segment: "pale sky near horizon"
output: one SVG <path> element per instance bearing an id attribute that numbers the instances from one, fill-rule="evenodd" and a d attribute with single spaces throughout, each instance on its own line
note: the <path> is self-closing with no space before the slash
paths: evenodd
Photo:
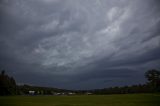
<path id="1" fill-rule="evenodd" d="M 145 72 L 150 69 L 160 69 L 160 0 L 1 0 L 0 3 L 0 69 L 6 69 L 7 72 L 15 78 L 17 83 L 24 84 L 22 83 L 40 86 L 46 86 L 71 89 L 91 89 L 115 86 L 120 86 L 138 84 L 142 84 L 146 82 L 144 75 Z"/>

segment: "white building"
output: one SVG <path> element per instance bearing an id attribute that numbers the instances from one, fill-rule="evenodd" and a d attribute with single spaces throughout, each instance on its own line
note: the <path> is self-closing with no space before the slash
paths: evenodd
<path id="1" fill-rule="evenodd" d="M 35 91 L 29 91 L 30 96 L 31 95 L 34 95 L 35 93 Z"/>

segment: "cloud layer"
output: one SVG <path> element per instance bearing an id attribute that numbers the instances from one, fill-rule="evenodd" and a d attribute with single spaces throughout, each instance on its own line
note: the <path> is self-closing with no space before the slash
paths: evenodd
<path id="1" fill-rule="evenodd" d="M 7 69 L 9 73 L 16 77 L 16 80 L 20 83 L 27 83 L 48 86 L 53 86 L 74 89 L 82 89 L 101 88 L 111 86 L 134 84 L 145 82 L 143 75 L 146 70 L 153 68 L 159 68 L 160 58 L 160 2 L 157 0 L 133 0 L 135 1 L 127 0 L 84 0 L 86 1 L 78 0 L 13 0 L 11 1 L 7 0 L 0 0 L 0 12 L 1 16 L 0 21 L 0 67 Z"/>

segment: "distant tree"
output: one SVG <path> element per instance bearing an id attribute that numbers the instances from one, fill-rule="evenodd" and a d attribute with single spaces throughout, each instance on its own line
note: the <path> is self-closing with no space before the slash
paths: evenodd
<path id="1" fill-rule="evenodd" d="M 0 95 L 11 95 L 16 94 L 16 83 L 13 77 L 9 77 L 9 76 L 5 74 L 5 70 L 2 70 L 0 76 Z"/>
<path id="2" fill-rule="evenodd" d="M 2 74 L 4 77 L 5 73 L 5 70 L 2 70 L 1 72 L 1 76 Z"/>
<path id="3" fill-rule="evenodd" d="M 149 82 L 149 84 L 150 84 L 155 88 L 159 87 L 160 85 L 160 71 L 154 69 L 147 71 L 145 74 L 145 76 Z"/>

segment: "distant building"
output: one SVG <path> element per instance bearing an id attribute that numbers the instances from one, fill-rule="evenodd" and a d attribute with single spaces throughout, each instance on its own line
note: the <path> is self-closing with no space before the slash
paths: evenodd
<path id="1" fill-rule="evenodd" d="M 71 92 L 67 93 L 70 95 L 74 95 L 76 93 Z"/>
<path id="2" fill-rule="evenodd" d="M 35 93 L 35 91 L 29 91 L 30 96 L 31 95 L 34 95 Z"/>
<path id="3" fill-rule="evenodd" d="M 61 93 L 54 93 L 54 95 L 61 95 Z"/>
<path id="4" fill-rule="evenodd" d="M 93 94 L 89 92 L 85 93 L 88 95 L 92 95 Z"/>

